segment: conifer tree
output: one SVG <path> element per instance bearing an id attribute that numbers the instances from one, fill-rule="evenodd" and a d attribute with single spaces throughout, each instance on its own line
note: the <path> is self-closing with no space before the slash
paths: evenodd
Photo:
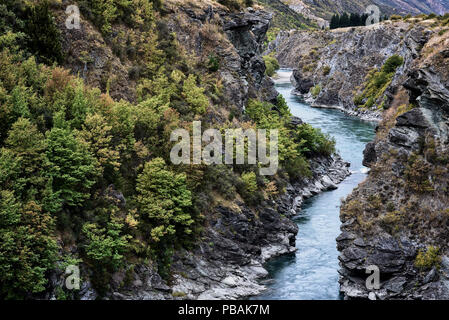
<path id="1" fill-rule="evenodd" d="M 350 25 L 350 20 L 349 15 L 345 12 L 341 15 L 340 22 L 340 27 L 345 28 L 345 27 L 349 27 Z"/>
<path id="2" fill-rule="evenodd" d="M 334 14 L 331 19 L 330 25 L 330 29 L 335 29 L 339 27 L 339 16 L 338 14 Z"/>

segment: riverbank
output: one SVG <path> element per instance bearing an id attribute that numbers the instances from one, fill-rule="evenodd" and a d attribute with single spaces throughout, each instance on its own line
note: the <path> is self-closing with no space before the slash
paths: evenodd
<path id="1" fill-rule="evenodd" d="M 253 208 L 238 200 L 232 202 L 217 198 L 216 214 L 210 215 L 206 224 L 207 234 L 194 250 L 177 252 L 172 262 L 173 278 L 170 283 L 163 282 L 151 268 L 142 266 L 136 268 L 139 278 L 129 287 L 113 296 L 117 299 L 169 299 L 173 297 L 179 299 L 236 299 L 259 295 L 268 288 L 262 281 L 268 274 L 264 263 L 278 257 L 296 252 L 296 236 L 298 232 L 298 226 L 292 219 L 300 213 L 302 205 L 309 199 L 325 191 L 336 189 L 338 184 L 350 175 L 348 164 L 337 155 L 329 157 L 315 157 L 310 160 L 311 177 L 301 179 L 295 183 L 286 183 L 284 190 L 271 200 L 266 199 L 261 206 Z M 285 83 L 285 79 L 277 79 L 276 88 Z"/>

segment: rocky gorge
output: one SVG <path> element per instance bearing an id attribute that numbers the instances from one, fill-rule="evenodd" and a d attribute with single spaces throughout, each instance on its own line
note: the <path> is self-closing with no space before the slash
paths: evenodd
<path id="1" fill-rule="evenodd" d="M 235 299 L 260 294 L 265 288 L 261 280 L 268 275 L 263 263 L 274 257 L 295 251 L 295 237 L 299 227 L 290 220 L 301 210 L 303 201 L 321 192 L 333 189 L 350 174 L 347 163 L 336 154 L 330 157 L 315 157 L 311 162 L 312 176 L 293 183 L 285 182 L 285 189 L 274 199 L 264 201 L 255 208 L 247 205 L 243 200 L 228 201 L 217 196 L 218 205 L 206 215 L 202 239 L 190 250 L 182 249 L 175 252 L 171 266 L 172 278 L 169 282 L 163 279 L 152 262 L 133 265 L 131 270 L 122 270 L 113 274 L 108 291 L 101 295 L 106 299 Z M 165 1 L 164 26 L 168 33 L 174 34 L 184 50 L 202 64 L 214 55 L 220 62 L 219 74 L 226 106 L 211 116 L 223 122 L 230 112 L 242 112 L 249 99 L 256 99 L 272 102 L 276 101 L 278 94 L 271 79 L 265 75 L 265 65 L 261 56 L 266 35 L 272 15 L 258 8 L 249 8 L 239 13 L 233 13 L 212 1 L 203 1 L 182 6 L 178 0 Z M 65 67 L 76 73 L 81 72 L 86 83 L 101 87 L 107 78 L 111 97 L 132 101 L 136 99 L 135 84 L 127 70 L 130 66 L 124 63 L 104 42 L 100 33 L 86 20 L 81 20 L 82 30 L 72 32 L 63 28 L 64 21 L 61 17 L 58 21 L 63 33 L 63 49 L 71 54 L 66 60 Z M 99 297 L 88 276 L 83 279 L 79 293 L 79 299 L 94 299 Z M 50 276 L 50 287 L 55 288 L 63 286 L 64 274 L 57 272 Z M 302 125 L 302 120 L 292 116 L 291 127 Z M 115 198 L 127 199 L 111 186 Z M 54 299 L 57 293 L 51 289 L 45 298 Z M 87 266 L 82 266 L 82 274 L 92 274 Z M 86 41 L 93 38 L 97 41 Z"/>
<path id="2" fill-rule="evenodd" d="M 267 298 L 320 299 L 347 299 L 449 299 L 448 197 L 449 179 L 448 136 L 449 126 L 449 18 L 434 15 L 398 18 L 366 27 L 326 30 L 281 31 L 271 44 L 266 41 L 273 15 L 253 1 L 174 0 L 78 1 L 80 13 L 77 28 L 67 28 L 67 1 L 35 2 L 24 1 L 2 3 L 0 15 L 10 22 L 0 24 L 0 66 L 6 70 L 0 76 L 1 107 L 0 160 L 0 235 L 1 299 L 82 299 L 139 300 Z M 271 177 L 259 174 L 260 164 L 229 165 L 175 164 L 172 157 L 175 128 L 189 129 L 196 120 L 211 129 L 260 128 L 279 131 L 279 172 Z M 366 269 L 380 269 L 380 285 L 368 290 Z M 77 280 L 76 270 L 80 271 L 80 288 L 74 288 L 66 281 Z M 272 79 L 268 76 L 278 63 L 284 68 Z M 274 278 L 272 264 L 284 269 Z"/>
<path id="3" fill-rule="evenodd" d="M 282 66 L 294 69 L 292 79 L 298 95 L 313 106 L 339 109 L 350 115 L 379 122 L 375 140 L 368 144 L 364 152 L 364 165 L 371 169 L 367 178 L 342 203 L 340 217 L 342 222 L 340 235 L 337 239 L 337 247 L 340 252 L 340 291 L 346 299 L 449 299 L 449 260 L 447 250 L 448 201 L 446 193 L 448 186 L 447 136 L 448 132 L 448 36 L 438 19 L 413 19 L 409 21 L 388 21 L 379 25 L 326 32 L 291 31 L 281 33 L 267 51 L 274 52 Z M 218 218 L 208 221 L 210 233 L 206 241 L 193 253 L 180 253 L 174 266 L 179 272 L 171 290 L 185 294 L 188 298 L 209 299 L 236 298 L 260 293 L 265 288 L 259 280 L 267 275 L 262 263 L 273 257 L 294 251 L 294 237 L 298 228 L 289 219 L 297 213 L 304 199 L 321 191 L 332 189 L 349 174 L 346 164 L 339 157 L 332 159 L 319 159 L 313 162 L 313 178 L 286 187 L 287 193 L 270 204 L 266 203 L 256 219 L 250 209 L 239 203 L 237 211 L 243 213 L 236 219 L 232 208 L 217 207 Z M 366 95 L 367 89 L 392 56 L 402 57 L 401 63 L 373 96 Z M 380 288 L 368 289 L 365 282 L 367 268 L 374 265 L 380 269 Z M 232 262 L 223 268 L 223 260 Z M 226 245 L 214 250 L 217 243 Z M 235 47 L 246 48 L 240 42 Z"/>
<path id="4" fill-rule="evenodd" d="M 423 267 L 416 267 L 417 257 L 433 260 L 425 254 L 445 236 L 444 199 L 436 205 L 432 192 L 421 194 L 420 188 L 409 190 L 403 180 L 410 170 L 409 158 L 422 149 L 423 141 L 436 134 L 436 141 L 445 141 L 444 113 L 440 107 L 447 100 L 444 73 L 444 50 L 435 56 L 431 48 L 435 41 L 447 41 L 436 36 L 438 30 L 429 31 L 429 21 L 420 23 L 400 22 L 386 22 L 380 25 L 327 32 L 292 31 L 280 33 L 268 50 L 274 52 L 282 66 L 294 68 L 292 79 L 298 95 L 313 106 L 338 109 L 350 115 L 380 122 L 376 140 L 366 146 L 364 164 L 372 168 L 368 178 L 343 202 L 341 211 L 342 233 L 337 239 L 341 269 L 340 289 L 346 299 L 369 298 L 365 283 L 367 265 L 377 265 L 381 273 L 381 288 L 374 291 L 377 299 L 427 299 L 447 297 L 446 276 L 449 272 L 448 258 L 441 252 L 440 262 L 426 262 Z M 242 202 L 228 203 L 224 200 L 207 219 L 205 236 L 194 251 L 181 250 L 176 253 L 172 266 L 174 278 L 171 283 L 165 282 L 151 266 L 136 266 L 131 280 L 123 287 L 125 273 L 114 274 L 110 299 L 233 299 L 260 294 L 265 288 L 263 280 L 268 274 L 263 264 L 271 258 L 296 251 L 294 239 L 299 227 L 290 220 L 300 211 L 304 200 L 323 191 L 334 189 L 349 173 L 348 164 L 335 156 L 329 159 L 315 159 L 312 166 L 313 177 L 294 184 L 287 184 L 286 193 L 273 200 L 264 202 L 256 211 Z M 231 105 L 241 110 L 251 96 L 274 102 L 277 96 L 272 80 L 264 75 L 264 66 L 261 56 L 264 38 L 271 16 L 265 12 L 251 9 L 239 14 L 229 14 L 210 6 L 202 8 L 182 9 L 175 11 L 170 27 L 177 32 L 180 41 L 190 50 L 202 56 L 204 47 L 200 31 L 198 38 L 192 39 L 192 32 L 184 32 L 184 25 L 195 25 L 200 29 L 213 19 L 219 19 L 227 38 L 215 51 L 222 60 L 220 72 Z M 354 102 L 355 97 L 363 91 L 372 70 L 380 69 L 387 59 L 395 53 L 405 59 L 371 108 L 358 107 Z M 424 212 L 407 216 L 408 209 L 423 201 L 429 203 Z M 91 298 L 96 295 L 87 283 L 84 288 L 84 298 Z M 441 213 L 433 214 L 432 222 L 427 221 L 426 215 L 434 211 L 435 204 Z M 426 177 L 428 165 L 418 171 Z M 431 222 L 432 236 L 425 236 Z M 293 125 L 301 123 L 301 119 L 292 119 Z M 439 153 L 446 149 L 439 145 Z"/>
<path id="5" fill-rule="evenodd" d="M 324 191 L 335 189 L 337 184 L 349 175 L 348 164 L 336 156 L 330 159 L 315 159 L 313 166 L 313 177 L 296 184 L 286 186 L 286 192 L 273 202 L 267 202 L 258 208 L 258 214 L 241 202 L 232 208 L 218 206 L 213 218 L 209 219 L 205 238 L 193 252 L 182 251 L 177 253 L 173 266 L 175 277 L 174 284 L 168 285 L 146 267 L 137 272 L 131 286 L 111 294 L 113 298 L 124 299 L 169 299 L 177 296 L 188 299 L 237 299 L 259 294 L 266 289 L 262 280 L 269 274 L 263 266 L 269 259 L 296 251 L 295 238 L 298 228 L 290 219 L 300 212 L 303 201 Z"/>

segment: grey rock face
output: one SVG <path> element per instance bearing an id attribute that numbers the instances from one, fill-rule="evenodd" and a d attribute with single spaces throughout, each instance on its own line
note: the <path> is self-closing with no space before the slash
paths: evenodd
<path id="1" fill-rule="evenodd" d="M 295 88 L 298 93 L 302 95 L 308 94 L 310 90 L 314 85 L 313 80 L 308 78 L 305 78 L 302 72 L 297 69 L 294 69 L 292 75 L 294 79 Z"/>
<path id="2" fill-rule="evenodd" d="M 298 127 L 299 126 L 304 123 L 300 118 L 293 116 L 292 115 L 290 125 L 294 128 Z"/>
<path id="3" fill-rule="evenodd" d="M 439 156 L 444 157 L 448 139 L 447 128 L 448 110 L 448 77 L 447 60 L 439 60 L 441 56 L 437 54 L 432 66 L 419 64 L 406 72 L 408 78 L 404 80 L 404 86 L 408 89 L 410 100 L 416 107 L 398 116 L 393 126 L 384 137 L 378 137 L 375 142 L 368 144 L 364 153 L 364 164 L 376 169 L 377 173 L 371 173 L 366 181 L 350 195 L 349 200 L 357 207 L 351 214 L 347 214 L 348 206 L 342 212 L 342 233 L 337 239 L 340 264 L 340 277 L 341 291 L 346 299 L 367 298 L 371 290 L 378 299 L 449 299 L 447 265 L 448 248 L 447 222 L 433 218 L 447 203 L 447 195 L 439 191 L 447 180 L 441 168 L 441 164 L 433 159 Z M 434 265 L 425 268 L 417 266 L 416 259 L 419 251 L 426 250 L 430 245 L 438 247 L 441 260 L 439 268 Z M 365 270 L 370 265 L 376 265 L 380 271 L 380 289 L 368 290 L 365 284 Z M 418 187 L 409 187 L 413 180 L 407 177 L 405 172 L 407 167 L 409 175 L 418 175 L 422 167 L 410 167 L 411 159 L 419 155 L 427 176 L 418 181 Z M 427 178 L 433 189 L 428 194 L 419 187 L 424 184 Z M 384 202 L 373 208 L 376 196 Z M 435 154 L 428 157 L 427 147 Z M 414 198 L 416 202 L 408 202 Z M 438 178 L 443 182 L 436 182 Z"/>
<path id="4" fill-rule="evenodd" d="M 359 117 L 366 120 L 380 121 L 382 110 L 376 109 L 384 102 L 387 107 L 394 97 L 398 88 L 407 76 L 405 70 L 409 70 L 413 62 L 419 55 L 419 50 L 427 41 L 429 36 L 421 25 L 413 27 L 409 24 L 404 22 L 398 22 L 393 24 L 384 23 L 368 27 L 349 28 L 318 32 L 300 31 L 281 32 L 270 47 L 270 51 L 274 51 L 281 65 L 294 69 L 293 76 L 297 93 L 313 106 L 334 108 Z M 394 54 L 398 54 L 404 58 L 404 65 L 398 69 L 390 85 L 372 109 L 365 109 L 354 105 L 354 99 L 361 91 L 370 71 L 381 68 L 385 61 Z M 320 86 L 320 91 L 315 97 L 309 91 L 315 86 Z"/>
<path id="5" fill-rule="evenodd" d="M 396 126 L 401 127 L 411 127 L 419 129 L 425 129 L 429 127 L 429 125 L 425 116 L 422 109 L 420 109 L 416 108 L 397 117 L 396 122 Z"/>
<path id="6" fill-rule="evenodd" d="M 239 57 L 225 55 L 225 50 L 223 50 L 225 65 L 231 66 L 220 71 L 222 77 L 224 81 L 224 86 L 228 96 L 235 101 L 238 106 L 242 109 L 249 98 L 261 98 L 267 101 L 275 102 L 278 94 L 274 88 L 272 80 L 265 76 L 266 67 L 261 56 L 262 48 L 272 15 L 272 14 L 262 11 L 257 11 L 249 9 L 245 12 L 234 14 L 229 14 L 221 11 L 220 15 L 223 22 L 223 28 L 234 47 Z M 237 80 L 235 74 L 239 74 Z"/>
<path id="7" fill-rule="evenodd" d="M 376 162 L 377 158 L 374 141 L 367 144 L 363 152 L 364 157 L 363 160 L 363 165 L 367 167 L 370 167 L 371 164 Z"/>

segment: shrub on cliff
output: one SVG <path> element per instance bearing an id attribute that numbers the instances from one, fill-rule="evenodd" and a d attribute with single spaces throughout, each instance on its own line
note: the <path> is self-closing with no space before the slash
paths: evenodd
<path id="1" fill-rule="evenodd" d="M 356 106 L 361 106 L 364 100 L 365 102 L 363 108 L 367 109 L 371 109 L 376 103 L 383 94 L 390 84 L 395 74 L 397 69 L 404 63 L 404 59 L 400 56 L 395 54 L 388 58 L 383 65 L 380 70 L 373 69 L 369 74 L 367 82 L 365 83 L 365 87 L 362 93 L 355 96 L 353 101 Z M 381 107 L 385 107 L 384 103 Z"/>
<path id="2" fill-rule="evenodd" d="M 44 1 L 30 8 L 31 12 L 26 27 L 26 32 L 29 37 L 29 47 L 33 52 L 37 53 L 38 57 L 44 62 L 51 65 L 54 62 L 62 63 L 63 57 L 59 30 L 54 21 L 54 19 L 49 9 L 49 5 L 47 1 Z"/>
<path id="3" fill-rule="evenodd" d="M 237 184 L 237 189 L 240 194 L 247 204 L 251 205 L 255 205 L 259 203 L 262 199 L 262 195 L 259 191 L 256 174 L 252 171 L 242 173 L 241 178 L 241 182 Z"/>
<path id="4" fill-rule="evenodd" d="M 320 129 L 315 128 L 308 124 L 304 123 L 297 127 L 294 138 L 300 146 L 301 153 L 309 156 L 320 155 L 324 156 L 328 156 L 332 155 L 335 151 L 335 140 L 328 135 L 323 133 Z"/>
<path id="5" fill-rule="evenodd" d="M 442 24 L 445 26 L 449 26 L 449 17 L 448 15 L 445 19 L 445 20 L 442 21 Z"/>
<path id="6" fill-rule="evenodd" d="M 103 228 L 96 223 L 87 223 L 82 226 L 83 249 L 85 254 L 90 262 L 93 263 L 96 274 L 97 288 L 102 288 L 107 285 L 98 280 L 102 279 L 109 280 L 108 275 L 123 266 L 124 260 L 124 255 L 127 250 L 130 236 L 123 234 L 123 224 L 120 223 L 111 219 Z"/>
<path id="7" fill-rule="evenodd" d="M 209 56 L 209 60 L 207 66 L 207 67 L 209 71 L 214 72 L 218 71 L 220 67 L 220 62 L 216 55 L 212 54 L 210 55 Z"/>
<path id="8" fill-rule="evenodd" d="M 330 75 L 329 74 L 331 70 L 331 67 L 326 65 L 327 66 L 324 66 L 322 71 L 324 76 Z"/>
<path id="9" fill-rule="evenodd" d="M 427 192 L 433 192 L 434 189 L 430 175 L 432 168 L 431 164 L 418 154 L 414 153 L 409 157 L 408 163 L 404 172 L 404 176 L 410 188 L 415 191 L 424 193 Z"/>
<path id="10" fill-rule="evenodd" d="M 138 27 L 143 29 L 148 28 L 154 19 L 153 9 L 160 9 L 162 5 L 162 0 L 130 0 L 126 1 L 116 0 L 80 0 L 79 5 L 81 10 L 89 20 L 93 21 L 96 26 L 101 30 L 104 35 L 108 35 L 111 33 L 113 23 L 120 21 L 127 23 L 130 27 Z"/>
<path id="11" fill-rule="evenodd" d="M 282 117 L 289 119 L 292 115 L 289 108 L 287 103 L 283 95 L 279 94 L 277 98 L 276 107 L 276 108 L 281 116 Z"/>
<path id="12" fill-rule="evenodd" d="M 432 268 L 433 267 L 439 268 L 441 261 L 440 249 L 434 246 L 430 246 L 425 250 L 420 249 L 415 259 L 415 266 L 420 269 L 423 270 L 427 270 Z"/>
<path id="13" fill-rule="evenodd" d="M 322 89 L 320 85 L 321 84 L 318 84 L 316 85 L 310 89 L 310 92 L 315 99 L 320 93 Z"/>
<path id="14" fill-rule="evenodd" d="M 211 165 L 205 169 L 203 182 L 204 180 L 203 188 L 211 190 L 216 191 L 226 199 L 231 200 L 235 198 L 236 194 L 236 186 L 238 182 L 238 177 L 230 167 L 225 165 Z"/>
<path id="15" fill-rule="evenodd" d="M 391 21 L 397 21 L 402 19 L 402 16 L 394 14 L 395 15 L 391 15 L 390 18 Z"/>
<path id="16" fill-rule="evenodd" d="M 244 188 L 246 193 L 252 193 L 256 192 L 258 188 L 257 183 L 256 176 L 254 172 L 244 172 L 241 177 L 244 184 Z"/>
<path id="17" fill-rule="evenodd" d="M 302 178 L 307 177 L 311 177 L 312 175 L 309 162 L 307 160 L 304 156 L 298 156 L 297 158 L 291 159 L 286 160 L 284 164 L 284 168 L 288 175 L 290 180 L 293 181 L 297 181 Z"/>
<path id="18" fill-rule="evenodd" d="M 388 74 L 396 72 L 397 68 L 401 66 L 404 62 L 404 60 L 401 56 L 394 54 L 396 55 L 393 55 L 386 60 L 381 70 L 383 73 Z"/>

